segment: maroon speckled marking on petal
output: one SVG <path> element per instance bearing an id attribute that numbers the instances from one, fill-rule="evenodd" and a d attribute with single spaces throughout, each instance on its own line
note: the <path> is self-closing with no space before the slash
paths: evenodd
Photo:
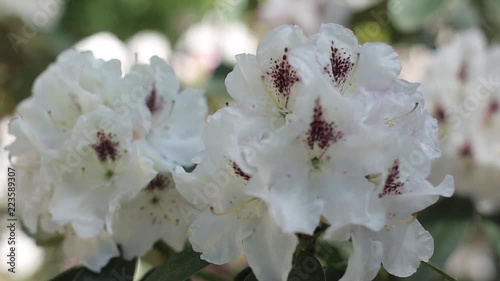
<path id="1" fill-rule="evenodd" d="M 402 194 L 402 188 L 404 187 L 404 183 L 402 182 L 400 178 L 399 161 L 395 160 L 391 169 L 387 177 L 383 190 L 379 195 L 379 199 L 380 198 L 386 195 L 398 195 Z"/>
<path id="2" fill-rule="evenodd" d="M 309 130 L 307 133 L 307 137 L 306 142 L 310 149 L 314 149 L 315 144 L 323 151 L 333 144 L 338 142 L 339 140 L 343 138 L 343 133 L 336 128 L 335 122 L 328 122 L 326 121 L 323 113 L 323 109 L 320 102 L 320 98 L 316 98 L 315 105 L 313 113 L 313 119 L 310 124 Z"/>
<path id="3" fill-rule="evenodd" d="M 117 136 L 110 133 L 106 134 L 102 131 L 97 131 L 97 142 L 91 146 L 94 150 L 96 152 L 97 156 L 101 162 L 105 162 L 108 160 L 115 161 L 119 159 L 120 155 L 119 146 L 119 142 L 113 139 Z"/>
<path id="4" fill-rule="evenodd" d="M 437 119 L 438 123 L 443 123 L 445 122 L 447 117 L 444 108 L 440 105 L 436 105 L 434 109 L 433 116 Z"/>
<path id="5" fill-rule="evenodd" d="M 328 75 L 333 82 L 339 87 L 343 87 L 347 80 L 355 64 L 352 61 L 351 55 L 347 55 L 345 50 L 336 48 L 334 42 L 335 41 L 331 41 L 330 54 L 330 64 L 324 67 L 324 70 Z"/>
<path id="6" fill-rule="evenodd" d="M 288 62 L 288 53 L 289 49 L 285 47 L 283 56 L 280 58 L 269 58 L 272 65 L 270 69 L 266 74 L 271 78 L 271 84 L 274 89 L 279 100 L 284 101 L 283 103 L 284 107 L 287 107 L 291 93 L 291 90 L 295 83 L 301 81 L 296 72 Z"/>
<path id="7" fill-rule="evenodd" d="M 246 181 L 249 181 L 251 177 L 251 176 L 243 171 L 234 161 L 230 161 L 231 163 L 232 168 L 235 174 Z"/>
<path id="8" fill-rule="evenodd" d="M 462 147 L 460 147 L 458 152 L 459 156 L 463 157 L 464 158 L 472 157 L 473 156 L 473 152 L 472 147 L 470 142 L 467 142 L 463 144 Z"/>
<path id="9" fill-rule="evenodd" d="M 468 73 L 469 67 L 467 63 L 466 62 L 462 62 L 459 68 L 458 73 L 458 78 L 461 83 L 466 83 L 468 79 Z"/>
<path id="10" fill-rule="evenodd" d="M 171 183 L 169 178 L 166 176 L 162 174 L 158 173 L 148 184 L 145 189 L 146 191 L 163 190 L 167 188 Z"/>
<path id="11" fill-rule="evenodd" d="M 155 113 L 159 111 L 163 108 L 161 101 L 161 97 L 158 96 L 156 86 L 157 85 L 153 84 L 150 94 L 146 99 L 146 105 L 150 111 L 151 113 Z"/>

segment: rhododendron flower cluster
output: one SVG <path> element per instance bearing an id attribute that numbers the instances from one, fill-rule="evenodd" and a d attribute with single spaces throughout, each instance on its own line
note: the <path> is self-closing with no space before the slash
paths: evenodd
<path id="1" fill-rule="evenodd" d="M 500 125 L 500 72 L 498 66 L 500 62 L 500 45 L 487 46 L 485 37 L 479 30 L 471 29 L 458 34 L 453 40 L 436 51 L 421 87 L 429 109 L 440 125 L 440 140 L 444 151 L 443 156 L 435 165 L 440 169 L 434 169 L 432 178 L 441 176 L 445 171 L 453 173 L 458 178 L 456 187 L 459 194 L 471 196 L 478 204 L 480 210 L 488 212 L 497 210 L 500 206 L 500 198 L 498 190 L 498 172 L 500 168 L 500 152 L 498 144 L 498 129 Z"/>
<path id="2" fill-rule="evenodd" d="M 122 77 L 119 62 L 95 60 L 90 53 L 66 52 L 37 79 L 32 96 L 18 107 L 19 118 L 11 122 L 10 131 L 17 139 L 9 148 L 15 165 L 24 174 L 22 218 L 31 231 L 57 232 L 65 235 L 64 250 L 88 267 L 98 271 L 110 257 L 118 255 L 117 244 L 121 246 L 125 259 L 144 255 L 159 238 L 176 250 L 182 250 L 186 237 L 202 259 L 215 264 L 225 264 L 244 255 L 257 279 L 264 281 L 287 281 L 298 244 L 306 237 L 322 235 L 322 239 L 333 241 L 352 241 L 353 249 L 343 280 L 373 280 L 382 266 L 391 274 L 403 277 L 413 275 L 421 261 L 428 261 L 434 251 L 433 239 L 417 220 L 418 213 L 438 200 L 439 196 L 451 196 L 454 189 L 452 176 L 446 175 L 436 187 L 427 181 L 432 161 L 440 156 L 437 122 L 426 109 L 417 84 L 398 79 L 401 68 L 396 52 L 384 43 L 361 44 L 350 30 L 335 24 L 324 24 L 316 34 L 307 37 L 298 26 L 281 26 L 269 33 L 258 46 L 256 55 L 244 54 L 236 56 L 237 64 L 226 80 L 226 87 L 234 101 L 205 120 L 207 109 L 202 93 L 194 90 L 181 90 L 172 70 L 160 59 L 152 57 L 150 65 L 138 65 Z"/>
<path id="3" fill-rule="evenodd" d="M 32 232 L 57 233 L 64 235 L 63 248 L 67 256 L 95 271 L 99 270 L 111 257 L 119 255 L 117 244 L 121 245 L 125 258 L 144 255 L 158 239 L 162 239 L 174 249 L 181 250 L 185 244 L 188 219 L 181 217 L 178 206 L 182 204 L 184 208 L 192 208 L 176 190 L 170 174 L 177 165 L 192 166 L 191 159 L 202 148 L 201 136 L 208 109 L 202 91 L 187 89 L 181 90 L 173 71 L 166 63 L 157 57 L 152 57 L 149 65 L 136 65 L 132 71 L 122 76 L 120 62 L 116 60 L 106 61 L 95 59 L 91 53 L 68 50 L 60 55 L 55 63 L 39 76 L 33 87 L 33 95 L 18 106 L 17 111 L 19 117 L 10 122 L 10 133 L 17 138 L 8 148 L 14 165 L 19 173 L 19 214 L 27 228 Z"/>
<path id="4" fill-rule="evenodd" d="M 269 33 L 261 42 L 255 55 L 244 54 L 237 56 L 237 64 L 226 80 L 227 90 L 236 103 L 216 112 L 209 120 L 204 137 L 205 150 L 196 159 L 197 166 L 192 173 L 185 173 L 181 167 L 174 175 L 177 189 L 190 203 L 205 207 L 190 226 L 189 236 L 193 249 L 201 253 L 202 258 L 212 263 L 223 264 L 235 259 L 243 253 L 258 280 L 285 281 L 292 267 L 293 254 L 299 241 L 296 234 L 312 235 L 322 222 L 329 224 L 323 238 L 335 241 L 352 240 L 354 250 L 343 280 L 373 280 L 382 264 L 389 273 L 404 277 L 413 274 L 421 261 L 428 261 L 433 252 L 433 239 L 416 218 L 416 214 L 435 202 L 439 196 L 452 196 L 454 180 L 448 175 L 436 188 L 426 180 L 431 170 L 431 161 L 440 155 L 437 137 L 437 122 L 425 108 L 421 93 L 417 91 L 418 85 L 397 78 L 401 69 L 397 55 L 391 47 L 380 43 L 367 43 L 360 46 L 357 39 L 350 30 L 336 24 L 324 24 L 316 35 L 306 36 L 298 26 L 282 26 Z"/>

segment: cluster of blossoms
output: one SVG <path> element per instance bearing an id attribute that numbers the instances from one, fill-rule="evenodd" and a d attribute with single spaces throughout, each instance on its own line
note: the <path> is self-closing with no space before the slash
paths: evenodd
<path id="1" fill-rule="evenodd" d="M 8 147 L 13 165 L 18 169 L 18 213 L 29 231 L 36 233 L 64 235 L 63 250 L 73 263 L 84 265 L 97 272 L 110 258 L 120 254 L 117 245 L 121 245 L 123 255 L 127 258 L 144 255 L 158 239 L 162 239 L 176 251 L 184 248 L 189 219 L 184 217 L 192 206 L 183 199 L 175 188 L 171 174 L 177 165 L 192 166 L 191 159 L 204 147 L 201 138 L 208 109 L 203 93 L 197 90 L 181 89 L 173 71 L 166 63 L 157 57 L 152 57 L 149 65 L 136 65 L 127 75 L 122 75 L 120 62 L 116 60 L 105 61 L 94 58 L 91 53 L 68 50 L 60 55 L 56 62 L 36 79 L 32 96 L 17 107 L 18 118 L 12 120 L 8 129 L 17 139 Z"/>
<path id="2" fill-rule="evenodd" d="M 189 239 L 194 250 L 200 252 L 203 259 L 216 264 L 226 263 L 244 254 L 258 280 L 285 281 L 292 267 L 293 254 L 299 241 L 296 234 L 313 235 L 321 222 L 328 225 L 323 238 L 334 241 L 353 241 L 353 251 L 343 280 L 373 280 L 382 265 L 391 274 L 404 277 L 413 274 L 421 261 L 427 261 L 433 253 L 433 239 L 415 218 L 417 213 L 435 202 L 440 196 L 451 196 L 454 190 L 452 177 L 447 175 L 436 188 L 426 180 L 431 170 L 431 161 L 440 156 L 437 122 L 424 107 L 423 96 L 417 91 L 418 85 L 397 79 L 401 69 L 397 55 L 391 47 L 380 43 L 367 43 L 360 46 L 357 39 L 350 30 L 335 24 L 324 24 L 318 33 L 308 37 L 298 26 L 282 26 L 269 33 L 258 46 L 256 55 L 245 54 L 237 56 L 237 64 L 226 80 L 226 88 L 236 103 L 220 110 L 210 117 L 203 138 L 205 149 L 195 160 L 197 165 L 193 172 L 187 174 L 181 167 L 173 174 L 176 187 L 187 200 L 202 210 L 190 226 Z"/>
<path id="3" fill-rule="evenodd" d="M 423 81 L 421 88 L 425 98 L 428 109 L 438 121 L 440 130 L 439 135 L 441 144 L 443 148 L 443 157 L 437 160 L 436 165 L 437 169 L 433 169 L 431 180 L 437 179 L 448 171 L 458 178 L 456 187 L 459 194 L 471 196 L 478 204 L 479 209 L 486 212 L 494 211 L 500 207 L 500 196 L 497 188 L 499 179 L 500 161 L 499 131 L 500 127 L 500 70 L 497 66 L 500 62 L 500 45 L 487 47 L 484 35 L 478 30 L 468 30 L 456 36 L 453 40 L 436 51 Z"/>
<path id="4" fill-rule="evenodd" d="M 20 169 L 22 217 L 30 231 L 57 232 L 65 234 L 64 249 L 69 254 L 78 255 L 81 263 L 97 271 L 111 257 L 118 254 L 117 244 L 121 245 L 125 258 L 143 255 L 157 239 L 162 239 L 174 249 L 181 250 L 187 236 L 194 250 L 201 253 L 201 258 L 215 264 L 225 264 L 244 254 L 258 280 L 285 281 L 291 269 L 293 256 L 301 236 L 313 235 L 319 226 L 327 225 L 323 238 L 332 241 L 353 241 L 353 251 L 343 280 L 373 280 L 382 265 L 391 274 L 404 277 L 414 273 L 421 261 L 427 261 L 433 253 L 433 239 L 416 218 L 416 214 L 438 200 L 439 196 L 451 196 L 454 190 L 452 177 L 447 175 L 437 187 L 426 180 L 431 170 L 431 162 L 440 156 L 437 122 L 426 109 L 418 85 L 397 78 L 401 69 L 397 54 L 391 47 L 380 43 L 359 44 L 353 32 L 339 25 L 325 23 L 317 34 L 306 36 L 298 26 L 282 26 L 269 33 L 258 46 L 256 55 L 238 54 L 236 67 L 226 78 L 226 88 L 236 103 L 219 110 L 204 123 L 207 111 L 203 96 L 199 91 L 185 90 L 181 92 L 173 71 L 158 58 L 152 58 L 150 65 L 138 65 L 122 78 L 118 61 L 95 60 L 90 53 L 66 52 L 35 82 L 32 97 L 19 105 L 18 112 L 21 117 L 12 121 L 10 131 L 17 139 L 9 148 L 13 162 Z M 197 167 L 191 172 L 184 171 L 194 163 Z"/>

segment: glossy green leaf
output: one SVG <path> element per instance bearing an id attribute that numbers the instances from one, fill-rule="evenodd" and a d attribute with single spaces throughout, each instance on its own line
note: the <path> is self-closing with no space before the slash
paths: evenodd
<path id="1" fill-rule="evenodd" d="M 113 258 L 101 271 L 100 273 L 95 273 L 85 268 L 81 267 L 71 269 L 50 280 L 53 281 L 110 281 L 114 280 L 121 281 L 125 281 L 132 280 L 134 275 L 136 260 L 128 261 L 124 260 L 120 258 Z"/>
<path id="2" fill-rule="evenodd" d="M 191 248 L 187 248 L 187 249 L 180 253 L 174 256 L 170 259 L 164 264 L 155 269 L 152 273 L 145 278 L 144 281 L 174 281 L 185 280 L 187 279 L 209 265 L 209 263 L 201 259 L 200 258 L 200 253 L 194 252 Z"/>
<path id="3" fill-rule="evenodd" d="M 296 256 L 294 262 L 292 270 L 288 278 L 288 281 L 326 281 L 325 273 L 321 263 L 312 253 L 305 251 L 300 251 Z"/>

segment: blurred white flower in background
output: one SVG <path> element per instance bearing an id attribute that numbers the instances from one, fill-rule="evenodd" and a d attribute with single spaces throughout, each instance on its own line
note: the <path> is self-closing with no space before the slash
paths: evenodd
<path id="1" fill-rule="evenodd" d="M 75 44 L 74 48 L 81 51 L 92 51 L 96 57 L 104 60 L 117 59 L 122 62 L 122 71 L 127 71 L 136 63 L 148 63 L 151 56 L 157 56 L 171 63 L 180 81 L 185 84 L 191 85 L 208 80 L 214 70 L 222 63 L 234 65 L 236 61 L 235 56 L 238 54 L 255 52 L 258 42 L 257 37 L 247 25 L 238 21 L 219 21 L 210 13 L 205 19 L 199 23 L 191 25 L 181 37 L 173 49 L 169 40 L 163 34 L 153 31 L 142 31 L 136 34 L 125 43 L 113 34 L 108 32 L 100 32 L 83 39 Z"/>
<path id="2" fill-rule="evenodd" d="M 494 281 L 496 274 L 496 267 L 492 245 L 488 241 L 486 237 L 478 236 L 474 240 L 464 243 L 455 249 L 448 260 L 445 267 L 446 271 L 457 278 L 461 280 L 488 281 Z"/>
<path id="3" fill-rule="evenodd" d="M 138 63 L 145 64 L 149 63 L 150 57 L 157 56 L 165 61 L 169 61 L 172 54 L 171 46 L 169 41 L 162 33 L 154 31 L 142 31 L 137 33 L 129 39 L 127 41 L 128 55 L 129 59 L 133 59 L 133 61 Z"/>
<path id="4" fill-rule="evenodd" d="M 402 66 L 402 70 L 399 77 L 402 79 L 412 82 L 419 82 L 424 79 L 427 68 L 431 61 L 432 55 L 432 51 L 428 48 L 422 45 L 411 45 L 413 46 L 396 47 Z"/>
<path id="5" fill-rule="evenodd" d="M 443 157 L 437 160 L 433 170 L 432 178 L 440 178 L 443 174 L 449 172 L 456 176 L 456 189 L 458 194 L 471 196 L 477 203 L 478 210 L 487 213 L 492 212 L 500 206 L 500 192 L 498 188 L 500 165 L 500 147 L 499 143 L 500 119 L 500 72 L 498 68 L 500 61 L 500 46 L 487 47 L 484 35 L 478 30 L 467 30 L 456 35 L 452 41 L 441 46 L 433 56 L 421 87 L 427 103 L 427 107 L 438 121 L 440 126 L 440 139 L 443 150 Z"/>
<path id="6" fill-rule="evenodd" d="M 333 23 L 346 24 L 353 12 L 368 8 L 382 1 L 380 0 L 267 0 L 259 9 L 259 17 L 268 24 L 273 27 L 283 24 L 297 24 L 303 29 L 305 33 L 312 33 L 317 31 L 321 23 Z"/>
<path id="7" fill-rule="evenodd" d="M 213 70 L 223 62 L 233 66 L 236 62 L 235 55 L 242 53 L 250 53 L 255 52 L 258 44 L 257 36 L 253 32 L 246 24 L 238 21 L 218 21 L 214 15 L 209 15 L 201 22 L 193 25 L 183 34 L 178 43 L 172 63 L 181 80 L 189 84 L 193 83 L 201 78 L 210 76 Z"/>
<path id="8" fill-rule="evenodd" d="M 2 263 L 0 263 L 0 280 L 2 280 L 1 274 L 7 273 L 10 279 L 6 280 L 25 280 L 33 275 L 40 267 L 44 261 L 44 249 L 36 245 L 35 241 L 20 230 L 20 225 L 16 224 L 16 273 L 12 274 L 7 271 L 9 267 L 4 257 L 2 257 Z M 0 234 L 0 251 L 4 256 L 9 252 L 9 246 L 5 238 L 7 234 L 3 228 Z M 0 218 L 3 220 L 6 218 Z"/>
<path id="9" fill-rule="evenodd" d="M 157 56 L 169 62 L 172 51 L 168 40 L 162 33 L 151 31 L 142 31 L 131 37 L 126 44 L 115 35 L 109 32 L 101 32 L 94 34 L 79 41 L 73 47 L 80 51 L 91 51 L 96 58 L 107 60 L 116 59 L 122 61 L 122 71 L 127 71 L 136 63 L 148 63 L 151 56 Z"/>
<path id="10" fill-rule="evenodd" d="M 83 39 L 78 42 L 74 45 L 74 48 L 80 51 L 90 51 L 94 54 L 95 58 L 106 60 L 116 59 L 122 61 L 122 71 L 126 71 L 131 67 L 131 63 L 126 44 L 113 34 L 109 32 L 99 32 Z"/>

